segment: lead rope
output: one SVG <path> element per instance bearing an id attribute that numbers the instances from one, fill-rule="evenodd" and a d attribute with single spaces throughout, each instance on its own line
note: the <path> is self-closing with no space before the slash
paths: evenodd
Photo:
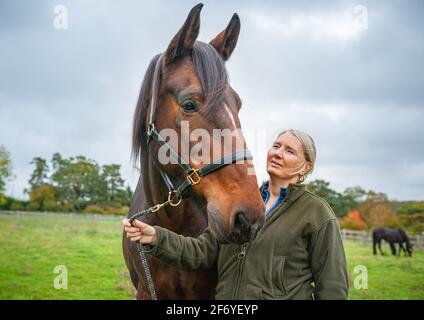
<path id="1" fill-rule="evenodd" d="M 137 245 L 140 255 L 147 283 L 151 296 L 152 301 L 153 300 L 157 300 L 157 296 L 156 293 L 151 274 L 147 259 L 145 253 L 143 246 L 139 241 Z"/>
<path id="2" fill-rule="evenodd" d="M 162 203 L 156 205 L 149 208 L 136 213 L 129 218 L 129 222 L 132 226 L 133 221 L 143 216 L 148 214 L 157 212 L 159 209 L 168 205 L 174 206 L 178 206 L 181 202 L 181 198 L 179 196 L 176 200 L 171 197 L 175 194 L 176 190 L 170 190 L 168 196 L 168 200 Z M 146 278 L 147 283 L 151 296 L 152 300 L 158 300 L 152 278 L 149 266 L 144 248 L 141 242 L 139 240 L 137 243 L 138 252 L 139 251 L 144 273 Z"/>
<path id="3" fill-rule="evenodd" d="M 153 300 L 157 300 L 156 290 L 155 289 L 152 278 L 149 266 L 144 249 L 143 245 L 139 240 L 137 243 L 137 248 L 140 254 L 141 261 L 143 266 L 143 270 L 145 275 L 148 287 L 151 295 L 151 299 Z M 130 225 L 136 219 L 145 215 L 149 213 L 151 213 L 156 212 L 152 210 L 157 206 L 155 206 L 149 208 L 145 210 L 143 210 L 131 216 L 129 219 Z"/>

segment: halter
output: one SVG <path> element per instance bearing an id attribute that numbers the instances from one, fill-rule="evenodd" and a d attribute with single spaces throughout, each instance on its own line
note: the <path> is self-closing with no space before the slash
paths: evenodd
<path id="1" fill-rule="evenodd" d="M 147 128 L 147 147 L 152 139 L 170 151 L 170 156 L 175 160 L 184 171 L 186 175 L 185 180 L 175 189 L 168 175 L 161 170 L 159 170 L 162 178 L 168 189 L 168 199 L 164 202 L 151 207 L 136 213 L 129 218 L 131 225 L 133 221 L 147 214 L 157 212 L 159 209 L 168 205 L 177 206 L 181 203 L 184 192 L 188 189 L 200 183 L 203 177 L 228 165 L 233 164 L 241 160 L 251 160 L 252 156 L 250 151 L 246 149 L 225 154 L 216 163 L 215 161 L 200 168 L 194 168 L 181 157 L 163 137 L 159 133 L 154 126 L 157 106 L 158 78 L 163 54 L 161 54 L 156 63 L 153 78 L 153 82 L 150 109 L 149 122 Z M 137 244 L 140 254 L 150 292 L 153 300 L 157 299 L 155 290 L 143 246 L 139 241 Z"/>
<path id="2" fill-rule="evenodd" d="M 225 154 L 218 162 L 214 161 L 199 169 L 193 167 L 183 159 L 159 133 L 156 129 L 155 124 L 156 111 L 157 107 L 158 78 L 163 54 L 161 54 L 156 63 L 153 78 L 152 96 L 151 98 L 149 122 L 147 128 L 147 145 L 153 139 L 170 152 L 170 156 L 177 162 L 184 171 L 186 175 L 186 180 L 175 189 L 166 173 L 160 170 L 162 178 L 167 186 L 169 191 L 176 201 L 180 201 L 184 193 L 187 189 L 200 183 L 203 177 L 215 171 L 220 169 L 229 164 L 233 164 L 241 160 L 251 160 L 252 156 L 249 150 L 246 149 Z"/>

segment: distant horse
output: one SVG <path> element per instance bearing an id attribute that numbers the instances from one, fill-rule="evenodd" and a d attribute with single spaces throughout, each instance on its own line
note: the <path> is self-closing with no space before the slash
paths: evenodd
<path id="1" fill-rule="evenodd" d="M 398 243 L 399 245 L 399 249 L 398 256 L 403 249 L 405 255 L 412 256 L 413 249 L 409 239 L 405 231 L 399 228 L 398 229 L 382 228 L 375 228 L 372 233 L 373 237 L 373 252 L 375 256 L 377 254 L 376 249 L 377 244 L 380 251 L 381 255 L 385 255 L 384 254 L 381 248 L 381 240 L 384 240 L 388 242 L 390 246 L 393 255 L 396 255 L 396 249 L 395 244 Z M 404 242 L 406 247 L 403 246 Z"/>
<path id="2" fill-rule="evenodd" d="M 191 152 L 195 143 L 188 140 L 182 132 L 182 121 L 189 123 L 190 133 L 197 129 L 209 132 L 211 138 L 214 129 L 238 131 L 237 138 L 245 145 L 244 137 L 240 131 L 240 123 L 238 113 L 241 107 L 241 100 L 228 82 L 225 62 L 230 56 L 236 45 L 240 29 L 240 21 L 238 15 L 234 14 L 226 29 L 220 33 L 209 43 L 196 41 L 199 32 L 201 4 L 197 4 L 190 12 L 184 24 L 171 41 L 164 53 L 153 58 L 145 74 L 134 116 L 132 152 L 139 161 L 141 174 L 133 198 L 128 217 L 144 209 L 163 202 L 167 199 L 169 185 L 182 185 L 188 178 L 178 164 L 162 164 L 158 157 L 161 145 L 158 141 L 148 139 L 153 130 L 171 129 L 178 134 L 178 142 L 172 146 L 178 157 L 183 158 L 193 169 L 203 167 L 207 164 L 182 156 L 182 144 L 186 142 Z M 143 216 L 139 219 L 151 225 L 158 225 L 185 236 L 197 237 L 208 227 L 220 242 L 231 243 L 242 243 L 249 239 L 252 225 L 258 222 L 263 223 L 264 206 L 251 162 L 244 162 L 229 165 L 202 178 L 201 184 L 194 183 L 184 194 L 180 205 L 163 207 L 153 214 Z M 151 256 L 147 255 L 155 289 L 158 299 L 213 299 L 217 280 L 217 270 L 205 270 L 193 272 L 183 271 L 166 264 Z M 124 233 L 123 238 L 123 252 L 125 261 L 130 273 L 131 280 L 137 291 L 137 299 L 151 299 L 138 250 L 136 244 L 128 240 Z M 206 151 L 212 160 L 222 157 L 222 148 L 214 148 Z M 229 151 L 236 152 L 240 151 L 236 147 Z M 152 126 L 152 114 L 155 120 Z"/>

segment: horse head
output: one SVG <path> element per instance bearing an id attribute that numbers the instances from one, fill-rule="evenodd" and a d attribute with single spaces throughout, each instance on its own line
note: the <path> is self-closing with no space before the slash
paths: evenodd
<path id="1" fill-rule="evenodd" d="M 230 57 L 237 43 L 240 29 L 240 18 L 234 14 L 227 27 L 208 43 L 197 41 L 200 25 L 200 14 L 203 4 L 197 4 L 190 12 L 183 25 L 170 42 L 166 50 L 152 59 L 145 77 L 134 119 L 133 138 L 133 151 L 138 157 L 141 147 L 146 147 L 157 168 L 164 173 L 174 182 L 181 182 L 187 179 L 186 173 L 168 158 L 169 150 L 161 149 L 163 145 L 149 140 L 149 130 L 156 130 L 186 163 L 196 170 L 216 161 L 222 161 L 224 154 L 247 150 L 238 115 L 241 107 L 241 100 L 229 83 L 225 63 Z M 196 181 L 190 189 L 185 192 L 184 197 L 192 197 L 207 204 L 208 225 L 219 241 L 242 243 L 249 240 L 252 225 L 257 222 L 262 223 L 264 207 L 251 161 L 239 162 L 224 166 L 204 177 L 191 177 Z"/>

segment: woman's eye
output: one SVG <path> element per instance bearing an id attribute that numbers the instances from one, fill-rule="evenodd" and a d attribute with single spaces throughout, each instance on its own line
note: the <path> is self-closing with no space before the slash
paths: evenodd
<path id="1" fill-rule="evenodd" d="M 197 111 L 198 108 L 196 103 L 191 100 L 185 100 L 181 105 L 185 112 L 193 112 Z"/>
<path id="2" fill-rule="evenodd" d="M 294 154 L 294 152 L 290 149 L 286 149 L 286 153 L 287 152 L 291 154 Z"/>
<path id="3" fill-rule="evenodd" d="M 278 149 L 279 147 L 279 145 L 278 144 L 274 144 L 273 147 L 273 148 Z"/>

